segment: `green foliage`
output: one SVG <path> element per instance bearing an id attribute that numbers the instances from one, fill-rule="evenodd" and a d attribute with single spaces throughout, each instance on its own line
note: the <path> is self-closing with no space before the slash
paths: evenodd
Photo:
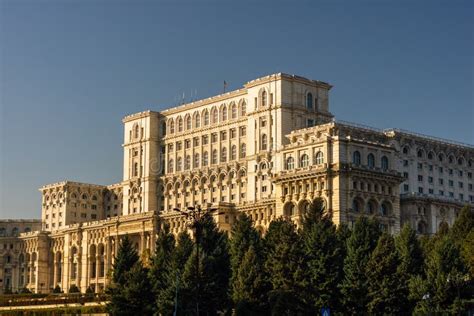
<path id="1" fill-rule="evenodd" d="M 57 286 L 53 289 L 53 293 L 59 294 L 57 293 L 62 293 L 61 287 L 59 285 L 55 285 Z"/>
<path id="2" fill-rule="evenodd" d="M 393 315 L 400 314 L 401 310 L 401 305 L 402 293 L 400 280 L 398 270 L 399 259 L 395 247 L 395 243 L 393 237 L 385 233 L 379 238 L 376 248 L 372 253 L 366 267 L 368 291 L 368 300 L 367 309 L 369 314 L 378 315 Z"/>
<path id="3" fill-rule="evenodd" d="M 342 301 L 345 311 L 352 314 L 364 313 L 369 300 L 367 294 L 368 288 L 366 270 L 366 266 L 372 252 L 376 245 L 380 232 L 378 222 L 374 220 L 364 217 L 360 217 L 356 222 L 351 235 L 347 241 L 347 254 L 344 261 L 344 278 L 339 286 L 342 294 Z"/>
<path id="4" fill-rule="evenodd" d="M 89 288 L 88 286 L 85 293 L 88 294 L 94 294 L 94 290 L 89 286 Z"/>
<path id="5" fill-rule="evenodd" d="M 136 262 L 132 268 L 123 275 L 120 280 L 124 283 L 115 283 L 107 290 L 111 295 L 110 301 L 107 305 L 107 311 L 112 315 L 150 315 L 153 313 L 154 299 L 152 292 L 152 287 L 148 275 L 148 270 L 142 266 L 141 262 Z"/>
<path id="6" fill-rule="evenodd" d="M 303 266 L 304 255 L 303 255 L 301 239 L 296 230 L 295 225 L 291 222 L 280 218 L 278 220 L 271 222 L 266 236 L 264 240 L 266 261 L 264 265 L 271 285 L 271 289 L 268 294 L 272 315 L 292 314 L 300 313 L 306 309 L 305 294 L 304 289 L 306 288 L 304 271 Z"/>
<path id="7" fill-rule="evenodd" d="M 80 289 L 74 284 L 70 286 L 68 293 L 80 293 Z"/>
<path id="8" fill-rule="evenodd" d="M 457 244 L 461 245 L 470 232 L 474 231 L 474 212 L 471 211 L 471 206 L 467 205 L 462 208 L 457 218 L 450 231 L 450 236 Z"/>
<path id="9" fill-rule="evenodd" d="M 305 264 L 308 300 L 312 309 L 318 311 L 324 307 L 331 307 L 334 311 L 336 306 L 339 306 L 339 301 L 340 295 L 338 285 L 342 277 L 342 265 L 344 253 L 344 240 L 347 232 L 344 227 L 340 236 L 336 233 L 336 228 L 329 216 L 324 215 L 324 210 L 322 201 L 316 199 L 310 208 L 306 213 L 303 220 L 303 228 L 301 232 Z"/>
<path id="10" fill-rule="evenodd" d="M 470 230 L 472 231 L 465 237 L 461 250 L 461 252 L 465 262 L 470 274 L 470 279 L 473 280 L 474 278 L 474 230 Z"/>
<path id="11" fill-rule="evenodd" d="M 112 276 L 113 283 L 123 285 L 125 282 L 125 278 L 126 272 L 130 270 L 135 264 L 135 263 L 139 261 L 139 257 L 137 252 L 127 235 L 122 238 L 113 267 L 113 272 Z"/>

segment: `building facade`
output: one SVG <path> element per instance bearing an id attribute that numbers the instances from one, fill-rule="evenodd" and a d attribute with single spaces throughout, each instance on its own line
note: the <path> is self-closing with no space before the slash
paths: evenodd
<path id="1" fill-rule="evenodd" d="M 474 146 L 435 138 L 395 129 L 381 130 L 346 122 L 336 121 L 329 110 L 330 84 L 297 76 L 279 73 L 248 82 L 240 89 L 159 112 L 145 111 L 124 117 L 123 180 L 119 183 L 106 186 L 65 181 L 42 187 L 42 217 L 37 227 L 14 238 L 16 247 L 9 260 L 19 264 L 8 267 L 10 278 L 0 288 L 14 291 L 27 287 L 37 292 L 48 292 L 58 284 L 65 291 L 74 284 L 84 291 L 89 287 L 100 293 L 107 286 L 113 261 L 121 236 L 129 235 L 145 262 L 153 251 L 159 224 L 166 221 L 175 234 L 186 229 L 186 221 L 176 210 L 198 205 L 220 209 L 215 219 L 220 229 L 229 231 L 238 213 L 244 212 L 251 216 L 257 228 L 264 233 L 272 220 L 284 216 L 299 225 L 303 214 L 315 199 L 323 199 L 326 210 L 337 225 L 344 223 L 351 227 L 359 216 L 374 216 L 380 221 L 381 228 L 396 235 L 404 223 L 408 223 L 421 234 L 433 234 L 443 225 L 452 225 L 460 209 L 465 205 L 474 206 L 473 178 Z"/>

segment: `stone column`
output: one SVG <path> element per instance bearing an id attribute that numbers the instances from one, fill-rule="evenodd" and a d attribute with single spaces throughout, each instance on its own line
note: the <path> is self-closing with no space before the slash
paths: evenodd
<path id="1" fill-rule="evenodd" d="M 53 271 L 53 286 L 52 284 L 53 288 L 54 288 L 58 282 L 57 281 L 57 262 L 56 257 L 54 254 L 53 265 L 52 269 Z"/>

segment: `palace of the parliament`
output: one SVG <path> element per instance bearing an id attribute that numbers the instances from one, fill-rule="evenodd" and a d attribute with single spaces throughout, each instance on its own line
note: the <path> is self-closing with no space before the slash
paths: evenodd
<path id="1" fill-rule="evenodd" d="M 120 239 L 124 234 L 130 237 L 145 261 L 153 252 L 159 222 L 168 222 L 173 234 L 187 229 L 186 221 L 176 210 L 198 205 L 220 209 L 214 219 L 222 230 L 229 231 L 238 213 L 244 212 L 251 216 L 256 227 L 264 233 L 272 220 L 284 216 L 299 225 L 304 212 L 316 198 L 323 198 L 326 210 L 337 224 L 346 223 L 350 228 L 359 216 L 372 216 L 378 219 L 382 229 L 395 235 L 406 222 L 420 234 L 435 234 L 441 225 L 452 225 L 462 207 L 467 204 L 474 208 L 474 146 L 395 129 L 382 130 L 336 120 L 329 110 L 330 83 L 279 73 L 249 81 L 240 89 L 158 112 L 149 110 L 123 117 L 123 180 L 117 184 L 102 185 L 64 181 L 41 186 L 41 220 L 0 220 L 0 294 L 7 289 L 14 292 L 26 287 L 35 292 L 50 292 L 57 284 L 66 292 L 71 285 L 77 285 L 83 292 L 89 287 L 100 293 L 106 287 Z"/>

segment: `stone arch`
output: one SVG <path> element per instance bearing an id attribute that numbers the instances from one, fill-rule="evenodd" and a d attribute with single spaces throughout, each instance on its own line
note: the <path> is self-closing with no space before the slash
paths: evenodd
<path id="1" fill-rule="evenodd" d="M 379 211 L 379 215 L 384 216 L 391 216 L 392 214 L 392 206 L 391 202 L 385 200 L 380 203 Z"/>
<path id="2" fill-rule="evenodd" d="M 296 215 L 296 208 L 295 204 L 291 201 L 289 201 L 285 203 L 283 207 L 283 215 L 286 217 L 291 217 Z"/>
<path id="3" fill-rule="evenodd" d="M 424 220 L 420 220 L 417 225 L 417 233 L 420 234 L 426 234 L 427 232 L 427 224 Z"/>
<path id="4" fill-rule="evenodd" d="M 361 213 L 363 211 L 364 201 L 361 197 L 358 196 L 354 198 L 352 202 L 352 211 L 357 213 Z"/>
<path id="5" fill-rule="evenodd" d="M 304 215 L 310 208 L 312 203 L 310 200 L 305 199 L 301 199 L 298 203 L 298 207 L 297 207 L 299 216 L 300 215 Z"/>
<path id="6" fill-rule="evenodd" d="M 378 203 L 376 199 L 372 198 L 370 198 L 367 202 L 366 206 L 366 210 L 365 210 L 367 214 L 371 214 L 372 215 L 376 214 L 376 213 L 378 209 Z"/>

